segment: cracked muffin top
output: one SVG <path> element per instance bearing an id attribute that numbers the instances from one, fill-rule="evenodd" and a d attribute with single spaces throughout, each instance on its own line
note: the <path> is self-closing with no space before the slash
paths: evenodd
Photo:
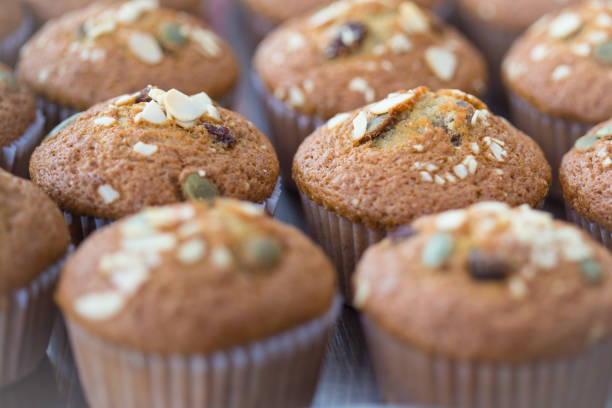
<path id="1" fill-rule="evenodd" d="M 545 16 L 536 23 L 520 38 L 516 41 L 504 60 L 503 69 L 504 82 L 511 91 L 537 108 L 541 112 L 582 122 L 596 124 L 609 119 L 612 115 L 612 100 L 609 96 L 612 90 L 612 2 L 588 1 L 580 5 L 568 8 Z"/>
<path id="2" fill-rule="evenodd" d="M 307 115 L 312 115 L 325 120 L 340 112 L 351 110 L 372 102 L 398 89 L 409 89 L 423 85 L 434 89 L 454 88 L 475 94 L 483 93 L 486 83 L 485 64 L 479 52 L 456 30 L 440 22 L 434 15 L 410 2 L 388 2 L 381 0 L 368 0 L 356 2 L 346 0 L 334 3 L 316 12 L 288 21 L 268 36 L 259 46 L 254 57 L 254 66 L 268 92 L 290 108 Z"/>
<path id="3" fill-rule="evenodd" d="M 525 203 L 534 206 L 540 205 L 547 193 L 551 180 L 551 170 L 540 149 L 533 140 L 515 128 L 504 119 L 491 113 L 485 104 L 475 97 L 456 90 L 440 90 L 433 93 L 423 86 L 414 90 L 394 93 L 383 100 L 354 111 L 337 115 L 307 138 L 299 148 L 293 163 L 293 177 L 300 191 L 313 201 L 329 210 L 358 223 L 364 223 L 372 228 L 391 228 L 414 221 L 419 216 L 455 208 L 461 208 L 478 201 L 494 200 L 516 205 Z"/>
<path id="4" fill-rule="evenodd" d="M 467 360 L 513 362 L 563 356 L 579 352 L 612 336 L 612 255 L 582 231 L 571 224 L 554 220 L 550 213 L 532 210 L 525 205 L 514 209 L 500 202 L 485 202 L 468 207 L 421 218 L 380 243 L 368 248 L 358 266 L 354 280 L 356 291 L 355 304 L 377 325 L 403 341 L 431 353 Z"/>
<path id="5" fill-rule="evenodd" d="M 16 79 L 11 69 L 3 64 L 0 64 L 0 147 L 8 146 L 13 142 L 21 137 L 36 118 L 36 104 L 34 94 L 27 88 L 23 82 Z"/>
<path id="6" fill-rule="evenodd" d="M 583 217 L 612 231 L 612 120 L 608 120 L 592 129 L 584 136 L 576 141 L 574 146 L 563 158 L 559 174 L 564 199 L 571 207 Z"/>
<path id="7" fill-rule="evenodd" d="M 61 276 L 56 298 L 63 312 L 106 340 L 143 350 L 164 353 L 206 353 L 258 340 L 298 326 L 325 314 L 330 309 L 335 293 L 335 277 L 333 267 L 322 251 L 300 232 L 265 215 L 252 204 L 226 199 L 218 199 L 208 202 L 196 202 L 148 209 L 95 232 L 68 261 Z"/>
<path id="8" fill-rule="evenodd" d="M 148 87 L 137 93 L 125 95 L 95 106 L 66 120 L 52 131 L 32 155 L 30 169 L 32 180 L 51 196 L 62 208 L 76 214 L 115 219 L 136 212 L 146 206 L 169 204 L 189 199 L 206 199 L 219 195 L 260 203 L 272 196 L 279 174 L 279 165 L 274 149 L 268 139 L 250 122 L 238 114 L 215 105 L 205 93 L 188 96 L 175 89 L 166 92 L 156 87 Z"/>
<path id="9" fill-rule="evenodd" d="M 184 13 L 158 8 L 155 0 L 135 0 L 112 5 L 95 4 L 88 8 L 70 13 L 45 25 L 23 48 L 18 67 L 19 76 L 38 94 L 53 102 L 82 110 L 121 94 L 135 92 L 153 82 L 165 89 L 175 88 L 181 89 L 190 94 L 205 91 L 214 99 L 220 98 L 233 88 L 238 78 L 238 67 L 236 59 L 229 46 L 198 19 Z"/>

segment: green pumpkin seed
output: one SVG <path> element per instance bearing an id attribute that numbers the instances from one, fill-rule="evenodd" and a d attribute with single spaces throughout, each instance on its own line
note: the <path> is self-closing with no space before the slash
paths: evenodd
<path id="1" fill-rule="evenodd" d="M 8 71 L 0 70 L 0 81 L 6 82 L 10 88 L 14 90 L 18 90 L 19 88 L 18 82 L 16 80 L 12 73 Z"/>
<path id="2" fill-rule="evenodd" d="M 586 150 L 593 146 L 599 139 L 599 137 L 594 133 L 590 133 L 576 140 L 575 145 L 576 149 L 581 150 Z"/>
<path id="3" fill-rule="evenodd" d="M 53 137 L 59 133 L 62 130 L 72 123 L 80 116 L 82 112 L 79 112 L 72 115 L 60 123 L 55 127 L 51 130 L 51 132 L 44 138 L 47 139 Z"/>
<path id="4" fill-rule="evenodd" d="M 178 24 L 169 23 L 164 25 L 162 34 L 164 42 L 172 43 L 178 46 L 182 46 L 186 43 L 187 38 L 182 29 Z"/>
<path id="5" fill-rule="evenodd" d="M 196 173 L 191 173 L 186 179 L 182 186 L 184 197 L 191 200 L 204 200 L 211 199 L 220 195 L 219 191 L 213 183 L 206 178 L 201 176 Z"/>
<path id="6" fill-rule="evenodd" d="M 422 258 L 422 263 L 426 266 L 434 268 L 442 266 L 453 252 L 454 246 L 454 241 L 452 235 L 445 233 L 437 233 L 430 238 L 423 249 Z"/>
<path id="7" fill-rule="evenodd" d="M 239 253 L 241 263 L 248 268 L 261 269 L 270 269 L 277 265 L 280 260 L 282 253 L 282 249 L 279 243 L 275 239 L 259 236 L 261 237 L 252 237 L 247 239 L 241 243 Z"/>
<path id="8" fill-rule="evenodd" d="M 81 24 L 79 24 L 74 30 L 74 34 L 77 40 L 80 41 L 84 40 L 86 37 L 85 24 L 83 23 Z"/>
<path id="9" fill-rule="evenodd" d="M 601 138 L 606 137 L 612 135 L 612 125 L 607 125 L 609 126 L 605 126 L 597 131 L 595 134 L 598 138 Z"/>
<path id="10" fill-rule="evenodd" d="M 596 48 L 595 52 L 595 56 L 598 61 L 608 64 L 612 64 L 612 41 L 608 41 L 604 43 L 603 43 Z"/>
<path id="11" fill-rule="evenodd" d="M 584 259 L 580 265 L 582 274 L 585 280 L 589 284 L 597 284 L 601 283 L 603 277 L 601 269 L 599 264 L 595 260 L 591 259 Z"/>

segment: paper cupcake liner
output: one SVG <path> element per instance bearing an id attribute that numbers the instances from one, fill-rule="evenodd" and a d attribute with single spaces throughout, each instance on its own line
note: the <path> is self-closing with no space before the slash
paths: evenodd
<path id="1" fill-rule="evenodd" d="M 363 224 L 358 224 L 327 210 L 300 193 L 301 199 L 308 228 L 311 235 L 323 248 L 333 261 L 338 277 L 338 283 L 347 304 L 352 298 L 352 277 L 356 264 L 367 248 L 383 239 L 388 233 L 383 230 L 374 230 L 367 227 Z"/>
<path id="2" fill-rule="evenodd" d="M 34 371 L 45 355 L 56 311 L 53 301 L 55 286 L 61 267 L 62 262 L 58 262 L 44 271 L 33 281 L 28 286 L 0 294 L 0 387 L 17 381 Z"/>
<path id="3" fill-rule="evenodd" d="M 558 177 L 558 173 L 563 156 L 573 147 L 576 140 L 587 133 L 594 125 L 557 117 L 546 114 L 539 111 L 534 107 L 516 94 L 510 94 L 510 106 L 514 124 L 520 129 L 537 142 L 543 151 L 552 169 L 553 177 L 550 193 L 554 198 L 561 199 L 562 195 Z"/>
<path id="4" fill-rule="evenodd" d="M 38 110 L 34 122 L 28 128 L 22 136 L 7 146 L 0 148 L 0 167 L 12 173 L 21 177 L 28 178 L 29 172 L 29 165 L 30 157 L 36 146 L 41 142 L 45 135 L 44 129 L 45 125 L 45 119 L 41 111 Z"/>
<path id="5" fill-rule="evenodd" d="M 606 246 L 608 249 L 612 250 L 612 232 L 604 227 L 596 223 L 590 221 L 583 217 L 579 214 L 569 205 L 565 203 L 566 214 L 569 221 L 579 226 L 584 230 L 590 234 L 592 238 Z"/>
<path id="6" fill-rule="evenodd" d="M 35 31 L 36 29 L 36 20 L 29 7 L 22 6 L 23 14 L 23 21 L 16 31 L 4 38 L 0 42 L 0 61 L 13 68 L 16 64 L 19 54 L 21 48 Z"/>
<path id="7" fill-rule="evenodd" d="M 242 346 L 209 354 L 167 355 L 140 351 L 101 340 L 73 321 L 67 318 L 69 334 L 74 349 L 80 376 L 91 408 L 142 408 L 147 407 L 202 408 L 206 407 L 267 408 L 309 407 L 315 390 L 329 335 L 339 312 L 341 302 L 336 298 L 326 314 L 295 328 L 274 336 Z"/>
<path id="8" fill-rule="evenodd" d="M 112 223 L 114 221 L 109 219 L 75 214 L 64 210 L 64 218 L 70 232 L 71 238 L 73 243 L 77 244 L 81 242 L 96 230 Z M 282 193 L 282 179 L 279 177 L 272 194 L 269 198 L 262 203 L 255 203 L 255 205 L 261 208 L 269 215 L 273 217 Z"/>
<path id="9" fill-rule="evenodd" d="M 383 397 L 389 403 L 413 403 L 445 407 L 494 408 L 512 407 L 533 408 L 571 408 L 578 407 L 605 408 L 612 374 L 612 340 L 596 344 L 579 354 L 547 360 L 541 360 L 512 364 L 476 362 L 431 355 L 414 348 L 385 332 L 366 317 L 361 317 L 377 380 Z"/>

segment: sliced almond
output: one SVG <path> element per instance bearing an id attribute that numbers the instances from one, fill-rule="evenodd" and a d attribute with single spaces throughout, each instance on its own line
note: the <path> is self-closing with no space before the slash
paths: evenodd
<path id="1" fill-rule="evenodd" d="M 583 24 L 581 16 L 575 13 L 571 12 L 564 12 L 558 16 L 550 23 L 548 32 L 551 37 L 559 39 L 563 39 L 568 37 L 572 34 L 576 32 Z"/>
<path id="2" fill-rule="evenodd" d="M 121 293 L 114 291 L 105 291 L 92 293 L 78 297 L 74 304 L 75 311 L 83 317 L 92 320 L 102 320 L 110 318 L 120 311 L 125 306 L 125 298 Z"/>
<path id="3" fill-rule="evenodd" d="M 108 204 L 113 202 L 117 199 L 118 199 L 120 195 L 119 194 L 112 186 L 108 184 L 105 184 L 98 187 L 97 191 L 98 193 L 102 198 L 105 204 Z"/>
<path id="4" fill-rule="evenodd" d="M 360 141 L 364 137 L 366 133 L 367 127 L 367 117 L 364 112 L 360 112 L 355 118 L 352 123 L 353 123 L 353 130 L 351 136 L 352 140 L 356 142 Z"/>
<path id="5" fill-rule="evenodd" d="M 192 98 L 175 89 L 172 89 L 165 94 L 164 102 L 167 113 L 179 121 L 186 122 L 191 122 L 201 117 L 206 111 L 207 105 L 203 105 L 203 97 L 198 94 L 195 99 Z"/>
<path id="6" fill-rule="evenodd" d="M 425 32 L 429 30 L 429 23 L 426 16 L 423 12 L 417 5 L 412 2 L 404 2 L 400 4 L 399 9 L 400 16 L 404 30 L 409 33 L 414 32 Z"/>
<path id="7" fill-rule="evenodd" d="M 167 119 L 166 115 L 159 104 L 154 101 L 149 101 L 145 106 L 142 112 L 137 115 L 135 119 L 138 122 L 142 120 L 155 124 L 160 124 L 166 121 Z"/>
<path id="8" fill-rule="evenodd" d="M 199 45 L 199 49 L 205 56 L 210 57 L 216 57 L 220 55 L 221 49 L 218 43 L 218 38 L 215 34 L 208 30 L 200 29 L 196 29 L 191 31 L 191 38 Z"/>
<path id="9" fill-rule="evenodd" d="M 374 104 L 369 108 L 370 112 L 378 115 L 383 114 L 388 112 L 397 106 L 402 104 L 408 101 L 414 96 L 413 92 L 394 94 Z"/>
<path id="10" fill-rule="evenodd" d="M 149 34 L 136 32 L 131 34 L 129 38 L 129 45 L 130 49 L 135 56 L 143 62 L 152 65 L 160 63 L 163 58 L 163 53 L 158 43 L 154 37 Z"/>
<path id="11" fill-rule="evenodd" d="M 94 120 L 94 124 L 102 126 L 107 127 L 111 125 L 116 122 L 116 118 L 106 116 L 102 116 L 95 119 Z"/>
<path id="12" fill-rule="evenodd" d="M 442 47 L 433 46 L 426 49 L 425 57 L 427 64 L 434 74 L 442 81 L 450 81 L 454 76 L 457 65 L 457 58 L 454 53 Z"/>
<path id="13" fill-rule="evenodd" d="M 159 5 L 157 0 L 133 0 L 123 4 L 119 9 L 117 13 L 117 20 L 122 23 L 126 23 L 127 24 L 136 22 L 143 12 L 147 11 L 152 10 L 158 7 Z"/>
<path id="14" fill-rule="evenodd" d="M 157 152 L 158 150 L 158 146 L 154 144 L 147 144 L 139 141 L 133 146 L 133 150 L 138 153 L 145 156 L 148 156 Z"/>
<path id="15" fill-rule="evenodd" d="M 149 91 L 148 96 L 161 105 L 163 104 L 163 99 L 165 95 L 165 91 L 162 90 L 158 88 L 154 88 Z"/>

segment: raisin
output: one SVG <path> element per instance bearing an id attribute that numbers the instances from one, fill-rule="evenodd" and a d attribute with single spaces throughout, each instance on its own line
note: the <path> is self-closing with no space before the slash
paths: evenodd
<path id="1" fill-rule="evenodd" d="M 389 236 L 393 242 L 402 241 L 411 237 L 419 233 L 418 231 L 409 225 L 404 225 L 397 228 L 390 233 Z"/>
<path id="2" fill-rule="evenodd" d="M 468 255 L 469 271 L 473 277 L 478 280 L 504 280 L 508 275 L 510 271 L 508 263 L 503 259 L 497 255 L 486 253 L 477 249 L 472 249 Z"/>
<path id="3" fill-rule="evenodd" d="M 153 99 L 148 95 L 152 87 L 148 86 L 147 86 L 138 93 L 140 94 L 136 97 L 135 102 L 136 104 L 144 102 L 149 102 Z"/>
<path id="4" fill-rule="evenodd" d="M 228 128 L 223 126 L 219 126 L 211 124 L 205 123 L 204 125 L 210 135 L 213 137 L 214 141 L 225 145 L 225 147 L 230 148 L 237 142 L 237 139 L 233 136 Z"/>
<path id="5" fill-rule="evenodd" d="M 447 130 L 448 135 L 449 133 L 450 138 L 450 142 L 453 146 L 458 147 L 460 146 L 462 142 L 462 138 L 461 134 L 452 132 Z"/>
<path id="6" fill-rule="evenodd" d="M 325 51 L 326 58 L 332 59 L 341 56 L 346 56 L 358 49 L 365 38 L 367 32 L 367 28 L 362 22 L 348 22 L 348 23 L 340 27 L 337 34 Z"/>

